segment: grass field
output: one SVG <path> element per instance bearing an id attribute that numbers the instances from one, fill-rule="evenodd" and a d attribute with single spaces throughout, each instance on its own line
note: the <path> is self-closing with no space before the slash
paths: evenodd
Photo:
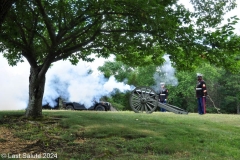
<path id="1" fill-rule="evenodd" d="M 41 154 L 42 159 L 44 153 L 51 153 L 52 158 L 57 157 L 58 159 L 103 160 L 162 160 L 236 160 L 240 159 L 240 115 L 212 114 L 201 115 L 190 113 L 187 115 L 181 115 L 170 113 L 155 112 L 151 114 L 128 112 L 106 112 L 84 111 L 43 111 L 43 119 L 33 120 L 23 118 L 24 111 L 2 111 L 0 114 L 0 155 L 8 154 L 9 158 L 18 154 L 23 158 L 23 154 L 32 155 L 37 155 Z"/>

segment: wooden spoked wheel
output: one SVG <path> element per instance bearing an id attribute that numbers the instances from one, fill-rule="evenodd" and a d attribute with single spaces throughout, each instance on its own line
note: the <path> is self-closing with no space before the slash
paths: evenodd
<path id="1" fill-rule="evenodd" d="M 148 87 L 136 87 L 131 93 L 129 103 L 130 101 L 130 105 L 134 112 L 137 113 L 142 112 L 151 113 L 156 110 L 156 109 L 158 106 L 158 96 L 155 92 L 155 91 Z"/>

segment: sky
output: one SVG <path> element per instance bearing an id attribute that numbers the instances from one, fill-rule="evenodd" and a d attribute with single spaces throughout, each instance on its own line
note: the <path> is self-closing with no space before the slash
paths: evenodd
<path id="1" fill-rule="evenodd" d="M 60 96 L 69 100 L 84 103 L 88 107 L 90 107 L 94 96 L 97 101 L 102 96 L 109 96 L 114 90 L 116 88 L 123 92 L 133 90 L 135 86 L 129 86 L 123 83 L 119 83 L 112 77 L 109 79 L 105 79 L 101 73 L 97 70 L 98 66 L 102 66 L 106 60 L 102 58 L 98 58 L 92 63 L 80 61 L 77 66 L 73 66 L 67 61 L 61 61 L 54 63 L 53 67 L 50 68 L 47 73 L 46 78 L 45 90 L 43 104 L 48 103 L 54 107 L 54 99 Z M 28 91 L 30 68 L 28 62 L 20 63 L 16 66 L 12 67 L 8 65 L 7 60 L 0 54 L 0 95 L 0 110 L 19 110 L 27 108 L 28 98 Z M 168 57 L 165 57 L 167 62 L 163 65 L 169 69 L 169 75 L 174 75 L 174 71 L 169 62 Z M 240 17 L 239 9 L 234 10 L 226 16 L 231 16 L 236 15 Z M 236 25 L 236 31 L 240 36 L 240 23 Z M 190 6 L 187 0 L 180 0 L 183 4 L 190 7 Z M 89 75 L 87 73 L 90 68 L 94 72 Z M 173 78 L 172 80 L 176 86 L 177 80 Z M 161 81 L 159 77 L 155 77 L 157 81 Z M 111 57 L 107 60 L 113 60 L 115 57 Z M 238 8 L 240 8 L 240 1 L 238 1 Z"/>

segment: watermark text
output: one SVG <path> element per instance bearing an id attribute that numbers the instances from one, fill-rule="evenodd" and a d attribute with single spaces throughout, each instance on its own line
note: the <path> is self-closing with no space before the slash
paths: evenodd
<path id="1" fill-rule="evenodd" d="M 34 158 L 38 159 L 40 158 L 45 159 L 43 158 L 49 159 L 53 159 L 57 158 L 55 159 L 59 158 L 57 157 L 57 153 L 41 153 L 37 154 L 33 153 L 35 154 L 31 153 L 22 153 L 16 154 L 6 153 L 2 153 L 0 156 L 1 158 L 6 159 L 16 159 L 14 158 L 19 159 L 19 158 L 24 159 L 36 159 Z"/>

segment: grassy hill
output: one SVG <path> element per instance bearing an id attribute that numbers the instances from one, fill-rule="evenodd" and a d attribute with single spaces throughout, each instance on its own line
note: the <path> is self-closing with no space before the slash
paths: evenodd
<path id="1" fill-rule="evenodd" d="M 112 160 L 144 160 L 172 160 L 200 160 L 204 159 L 211 160 L 234 160 L 240 159 L 240 115 L 212 114 L 201 115 L 190 113 L 187 115 L 181 115 L 170 113 L 155 112 L 151 114 L 128 112 L 106 112 L 84 111 L 50 111 L 43 111 L 44 118 L 35 120 L 31 120 L 23 118 L 24 111 L 0 111 L 0 154 L 4 156 L 13 156 L 20 155 L 22 159 L 27 157 L 34 158 L 33 156 L 38 156 L 42 158 L 49 158 L 68 159 L 96 160 L 100 159 L 105 160 L 111 159 Z"/>

